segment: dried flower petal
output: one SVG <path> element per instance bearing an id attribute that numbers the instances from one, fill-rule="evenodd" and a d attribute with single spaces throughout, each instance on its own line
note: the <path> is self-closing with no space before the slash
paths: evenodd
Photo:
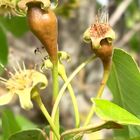
<path id="1" fill-rule="evenodd" d="M 10 103 L 10 102 L 12 99 L 14 95 L 13 93 L 9 93 L 2 95 L 0 98 L 0 105 L 5 105 L 9 103 Z"/>
<path id="2" fill-rule="evenodd" d="M 26 89 L 24 90 L 20 93 L 18 93 L 20 104 L 23 109 L 28 110 L 34 107 L 33 106 L 31 99 L 31 94 L 30 90 Z"/>
<path id="3" fill-rule="evenodd" d="M 28 3 L 42 3 L 42 9 L 46 9 L 50 7 L 51 3 L 50 4 L 50 0 L 21 0 L 20 2 L 19 0 L 18 7 L 22 10 L 27 11 L 28 7 L 27 6 Z"/>

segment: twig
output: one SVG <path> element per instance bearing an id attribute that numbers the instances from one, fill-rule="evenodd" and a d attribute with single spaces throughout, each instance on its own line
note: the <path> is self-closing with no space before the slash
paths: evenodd
<path id="1" fill-rule="evenodd" d="M 136 32 L 140 31 L 140 23 L 138 23 L 134 25 L 131 30 L 128 31 L 123 37 L 116 45 L 120 47 L 124 46 L 132 37 Z"/>
<path id="2" fill-rule="evenodd" d="M 112 15 L 109 22 L 111 26 L 114 26 L 122 15 L 127 8 L 130 4 L 132 1 L 133 0 L 123 0 L 116 10 Z"/>

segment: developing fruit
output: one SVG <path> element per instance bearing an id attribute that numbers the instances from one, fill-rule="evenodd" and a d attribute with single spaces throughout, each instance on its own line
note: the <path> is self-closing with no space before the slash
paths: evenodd
<path id="1" fill-rule="evenodd" d="M 53 64 L 57 62 L 57 35 L 58 37 L 57 28 L 57 19 L 53 11 L 49 8 L 47 10 L 41 9 L 41 3 L 29 3 L 27 4 L 28 8 L 27 14 L 29 26 L 32 32 L 34 33 L 44 46 L 48 53 Z"/>

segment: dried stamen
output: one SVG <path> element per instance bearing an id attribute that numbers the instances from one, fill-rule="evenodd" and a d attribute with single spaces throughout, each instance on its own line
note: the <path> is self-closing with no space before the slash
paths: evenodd
<path id="1" fill-rule="evenodd" d="M 22 72 L 22 70 L 19 63 L 16 61 L 17 66 L 19 70 L 19 72 Z"/>
<path id="2" fill-rule="evenodd" d="M 0 77 L 0 80 L 6 82 L 8 81 L 4 78 Z"/>
<path id="3" fill-rule="evenodd" d="M 110 26 L 106 24 L 101 23 L 103 24 L 96 23 L 92 25 L 90 29 L 90 34 L 92 37 L 99 38 L 104 37 L 108 30 L 109 30 Z"/>
<path id="4" fill-rule="evenodd" d="M 1 62 L 0 65 L 6 72 L 8 72 L 9 75 L 13 76 L 14 74 L 7 69 Z"/>
<path id="5" fill-rule="evenodd" d="M 16 74 L 20 74 L 19 73 L 15 66 L 13 66 L 13 68 Z"/>
<path id="6" fill-rule="evenodd" d="M 23 71 L 26 72 L 26 69 L 24 61 L 22 63 L 23 67 Z"/>
<path id="7" fill-rule="evenodd" d="M 103 7 L 98 10 L 98 13 L 96 17 L 96 21 L 97 23 L 101 23 L 108 24 L 108 16 L 109 18 L 108 10 L 106 6 Z"/>

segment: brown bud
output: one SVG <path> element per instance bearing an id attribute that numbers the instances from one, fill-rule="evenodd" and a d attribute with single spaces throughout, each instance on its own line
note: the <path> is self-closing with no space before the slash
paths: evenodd
<path id="1" fill-rule="evenodd" d="M 57 62 L 57 35 L 58 37 L 57 28 L 57 19 L 53 11 L 50 9 L 45 10 L 41 9 L 41 4 L 39 3 L 30 3 L 26 6 L 28 6 L 28 9 L 27 14 L 29 26 L 32 32 L 34 33 L 44 46 L 48 53 L 52 62 L 54 63 Z"/>

